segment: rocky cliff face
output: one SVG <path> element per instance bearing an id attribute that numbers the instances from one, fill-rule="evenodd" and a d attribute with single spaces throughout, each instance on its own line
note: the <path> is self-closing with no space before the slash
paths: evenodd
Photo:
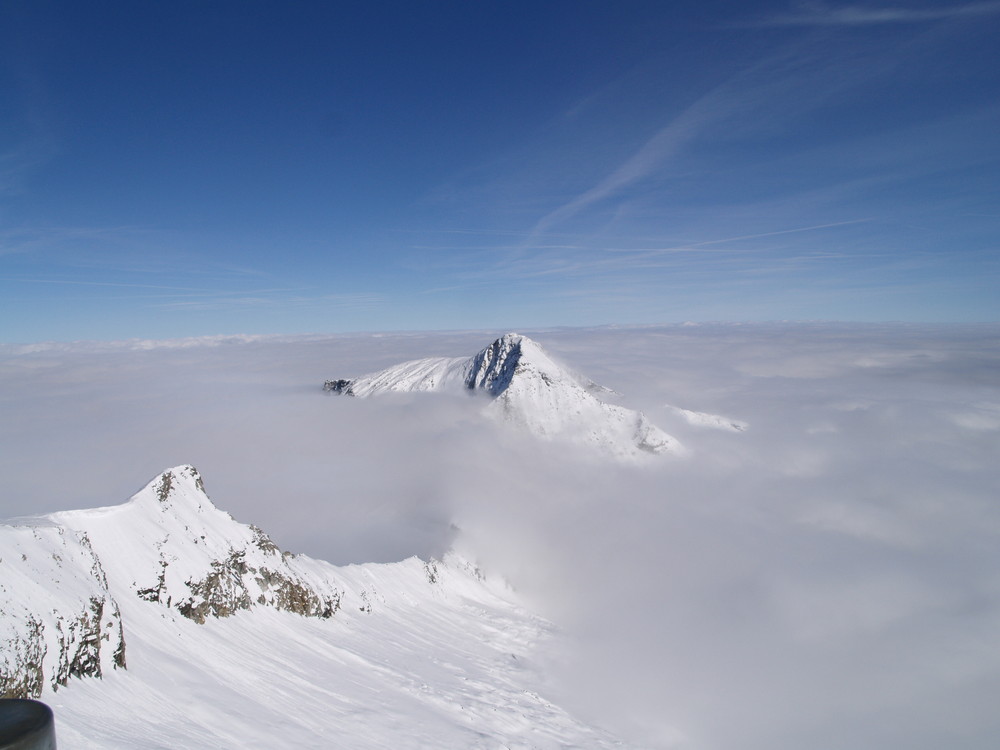
<path id="1" fill-rule="evenodd" d="M 333 579 L 334 567 L 281 551 L 259 528 L 238 523 L 208 500 L 200 475 L 193 467 L 183 466 L 166 471 L 123 505 L 91 510 L 62 512 L 0 528 L 0 697 L 38 697 L 46 687 L 57 690 L 74 677 L 101 677 L 110 670 L 126 668 L 126 626 L 118 602 L 140 600 L 166 607 L 198 623 L 258 607 L 269 607 L 308 617 L 331 618 L 340 608 L 345 589 Z"/>
<path id="2" fill-rule="evenodd" d="M 104 561 L 111 579 L 126 590 L 115 590 L 119 597 L 135 597 L 171 608 L 190 619 L 203 623 L 209 617 L 224 617 L 262 605 L 306 616 L 330 618 L 340 606 L 341 590 L 331 578 L 295 556 L 281 551 L 259 528 L 238 523 L 230 515 L 216 508 L 207 497 L 200 475 L 193 467 L 183 466 L 166 471 L 124 505 L 101 509 L 53 514 L 50 520 L 86 534 Z"/>
<path id="3" fill-rule="evenodd" d="M 604 453 L 618 459 L 633 460 L 651 454 L 680 454 L 685 451 L 678 441 L 651 423 L 643 414 L 602 400 L 613 392 L 571 372 L 556 362 L 533 339 L 514 333 L 507 333 L 470 358 L 435 358 L 411 361 L 352 380 L 341 379 L 325 381 L 324 391 L 363 397 L 389 392 L 445 391 L 450 390 L 486 394 L 490 399 L 486 412 L 502 421 L 517 425 L 538 437 L 572 442 L 598 448 Z"/>
<path id="4" fill-rule="evenodd" d="M 58 689 L 61 739 L 70 746 L 135 748 L 326 747 L 332 742 L 351 748 L 496 747 L 622 747 L 621 743 L 578 721 L 533 691 L 542 682 L 530 656 L 543 647 L 552 627 L 519 607 L 504 584 L 486 580 L 480 570 L 460 557 L 340 567 L 283 552 L 259 529 L 239 523 L 210 503 L 198 473 L 188 465 L 168 470 L 121 506 L 53 514 L 14 525 L 0 525 L 0 692 L 5 696 L 50 698 Z M 90 678 L 85 690 L 74 678 Z"/>
<path id="5" fill-rule="evenodd" d="M 0 644 L 0 698 L 37 698 L 46 686 L 56 691 L 74 677 L 100 677 L 109 670 L 126 667 L 126 648 L 119 606 L 110 592 L 104 571 L 85 533 L 46 524 L 45 519 L 38 519 L 38 525 L 0 526 Z"/>
<path id="6" fill-rule="evenodd" d="M 468 373 L 465 378 L 465 386 L 471 390 L 481 389 L 496 397 L 506 391 L 512 383 L 516 373 L 525 371 L 523 367 L 519 369 L 523 349 L 533 345 L 537 348 L 531 340 L 516 334 L 506 334 L 475 355 L 467 365 Z"/>

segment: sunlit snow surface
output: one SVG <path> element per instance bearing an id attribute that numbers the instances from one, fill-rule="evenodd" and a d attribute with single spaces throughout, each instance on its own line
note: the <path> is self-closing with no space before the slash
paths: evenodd
<path id="1" fill-rule="evenodd" d="M 127 649 L 127 669 L 113 667 L 107 658 L 101 678 L 75 677 L 62 687 L 47 684 L 40 697 L 56 709 L 60 746 L 75 748 L 327 748 L 621 747 L 605 734 L 584 725 L 534 691 L 542 683 L 533 659 L 550 635 L 551 626 L 516 605 L 513 593 L 502 582 L 489 582 L 475 566 L 451 553 L 442 560 L 337 567 L 304 557 L 283 555 L 257 530 L 239 523 L 212 505 L 192 467 L 174 467 L 123 505 L 58 513 L 14 527 L 0 526 L 0 556 L 8 558 L 4 571 L 29 567 L 39 558 L 49 566 L 35 581 L 5 579 L 0 594 L 1 628 L 15 624 L 17 603 L 52 631 L 65 629 L 49 591 L 64 592 L 74 606 L 81 562 L 67 554 L 53 554 L 45 537 L 17 544 L 19 536 L 84 534 L 95 555 L 82 554 L 83 574 L 99 559 L 111 593 L 120 606 Z M 180 614 L 195 582 L 211 574 L 235 554 L 239 557 L 239 595 L 246 581 L 250 595 L 248 608 L 225 617 L 207 616 L 202 625 Z M 337 606 L 332 616 L 310 617 L 278 609 L 264 599 L 275 593 L 256 576 L 269 567 L 309 590 L 334 593 Z M 60 654 L 51 637 L 46 657 L 46 677 Z M 8 559 L 23 550 L 26 561 Z M 231 584 L 219 592 L 224 597 L 233 593 Z"/>
<path id="2" fill-rule="evenodd" d="M 743 432 L 750 426 L 745 422 L 718 415 L 693 411 L 677 407 L 667 405 L 667 408 L 683 417 L 688 423 L 692 425 L 735 432 Z"/>
<path id="3" fill-rule="evenodd" d="M 471 395 L 484 394 L 491 398 L 484 412 L 539 438 L 563 441 L 594 448 L 603 456 L 625 461 L 636 461 L 652 455 L 671 453 L 679 456 L 685 452 L 680 442 L 654 425 L 641 413 L 605 402 L 600 396 L 614 392 L 574 373 L 554 361 L 536 341 L 515 333 L 507 333 L 470 358 L 429 358 L 405 362 L 353 380 L 339 379 L 327 382 L 325 389 L 360 397 L 367 397 L 387 393 L 408 393 L 434 391 L 455 393 L 464 391 Z"/>
<path id="4" fill-rule="evenodd" d="M 19 516 L 118 503 L 168 466 L 192 463 L 203 473 L 214 501 L 238 519 L 264 528 L 280 547 L 341 565 L 443 555 L 451 547 L 481 566 L 489 581 L 508 579 L 520 604 L 558 627 L 540 625 L 544 645 L 517 662 L 545 684 L 530 689 L 592 726 L 601 726 L 641 747 L 698 750 L 836 750 L 871 748 L 994 750 L 1000 731 L 1000 462 L 1000 326 L 722 324 L 578 330 L 522 330 L 561 363 L 622 395 L 599 397 L 644 414 L 690 450 L 682 461 L 660 456 L 638 465 L 602 460 L 565 442 L 533 440 L 481 417 L 476 399 L 439 393 L 399 393 L 371 399 L 327 398 L 319 388 L 325 379 L 371 373 L 422 358 L 465 358 L 504 332 L 492 331 L 28 345 L 0 347 L 0 516 Z M 266 610 L 186 626 L 207 639 L 260 615 L 285 623 L 297 616 Z M 223 707 L 233 686 L 199 689 L 181 661 L 164 671 L 211 709 L 217 690 Z M 102 688 L 126 692 L 107 680 L 79 680 L 55 696 L 67 706 L 77 689 L 104 712 Z M 750 425 L 742 432 L 694 424 L 669 405 Z M 334 642 L 356 644 L 356 653 L 397 647 L 352 629 Z M 140 667 L 130 643 L 128 681 Z M 342 626 L 335 621 L 308 621 L 307 629 Z"/>

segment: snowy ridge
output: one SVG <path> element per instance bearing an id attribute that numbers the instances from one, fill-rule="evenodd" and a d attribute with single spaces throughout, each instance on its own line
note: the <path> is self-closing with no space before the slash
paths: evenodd
<path id="1" fill-rule="evenodd" d="M 125 644 L 119 607 L 111 595 L 104 571 L 85 534 L 46 524 L 40 518 L 38 525 L 0 526 L 0 667 L 0 698 L 19 697 L 37 697 L 45 689 L 58 690 L 72 678 L 97 677 L 126 665 Z"/>
<path id="2" fill-rule="evenodd" d="M 61 744 L 79 748 L 329 747 L 331 743 L 350 748 L 622 747 L 613 738 L 581 723 L 535 691 L 542 681 L 531 660 L 552 626 L 518 607 L 505 584 L 486 579 L 476 566 L 452 552 L 443 558 L 341 567 L 280 551 L 260 529 L 239 523 L 212 504 L 194 467 L 180 466 L 166 471 L 123 505 L 51 514 L 18 526 L 0 526 L 0 694 L 13 697 L 32 696 L 56 703 Z"/>
<path id="3" fill-rule="evenodd" d="M 704 427 L 734 432 L 744 432 L 749 428 L 749 424 L 744 421 L 729 418 L 724 416 L 702 412 L 693 411 L 670 405 L 665 405 L 666 408 L 684 418 L 691 426 Z"/>
<path id="4" fill-rule="evenodd" d="M 386 392 L 410 392 L 439 390 L 459 385 L 464 381 L 467 362 L 464 358 L 429 358 L 404 363 L 374 374 L 352 381 L 340 381 L 348 384 L 346 392 L 350 395 L 364 397 Z"/>
<path id="5" fill-rule="evenodd" d="M 47 516 L 55 524 L 86 534 L 103 561 L 115 595 L 122 599 L 136 597 L 171 607 L 192 620 L 203 623 L 208 616 L 221 617 L 258 606 L 269 606 L 309 616 L 330 617 L 339 607 L 341 592 L 329 573 L 306 559 L 282 553 L 260 529 L 239 523 L 213 505 L 205 493 L 200 475 L 192 466 L 181 466 L 167 471 L 122 505 L 99 509 L 58 513 Z"/>
<path id="6" fill-rule="evenodd" d="M 521 427 L 539 437 L 590 445 L 618 459 L 633 460 L 647 454 L 683 453 L 683 448 L 677 440 L 649 422 L 642 413 L 602 401 L 598 395 L 613 392 L 572 373 L 557 363 L 533 340 L 515 333 L 507 333 L 470 358 L 435 358 L 410 361 L 352 380 L 341 379 L 326 381 L 324 391 L 366 397 L 388 392 L 457 391 L 463 388 L 474 393 L 484 393 L 492 399 L 486 408 L 488 414 Z"/>

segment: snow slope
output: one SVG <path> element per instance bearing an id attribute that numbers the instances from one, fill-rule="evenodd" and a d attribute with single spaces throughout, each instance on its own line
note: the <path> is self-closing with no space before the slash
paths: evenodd
<path id="1" fill-rule="evenodd" d="M 1 693 L 39 696 L 55 708 L 60 746 L 78 748 L 275 748 L 371 748 L 622 747 L 612 737 L 581 723 L 540 695 L 542 681 L 531 658 L 552 633 L 552 626 L 520 608 L 504 583 L 488 581 L 474 565 L 451 553 L 443 559 L 340 567 L 280 551 L 261 530 L 239 523 L 210 503 L 197 472 L 188 465 L 168 470 L 121 506 L 53 514 L 18 526 L 0 526 Z M 74 663 L 90 669 L 63 670 Z"/>
<path id="2" fill-rule="evenodd" d="M 325 391 L 363 397 L 373 396 L 389 392 L 466 391 L 486 394 L 491 400 L 486 409 L 487 413 L 518 426 L 541 438 L 563 440 L 593 446 L 618 459 L 635 459 L 647 454 L 682 453 L 683 449 L 678 441 L 654 425 L 641 413 L 600 400 L 599 394 L 612 392 L 557 365 L 533 339 L 509 332 L 470 358 L 433 358 L 410 361 L 352 380 L 342 379 L 326 381 Z"/>
<path id="3" fill-rule="evenodd" d="M 720 415 L 689 410 L 666 404 L 666 408 L 684 418 L 689 425 L 733 432 L 744 432 L 749 428 L 749 424 L 744 421 L 733 419 Z"/>
<path id="4" fill-rule="evenodd" d="M 111 594 L 103 568 L 86 535 L 67 528 L 48 524 L 43 519 L 31 526 L 0 526 L 0 678 L 0 697 L 36 697 L 45 689 L 55 690 L 77 677 L 97 677 L 125 666 L 126 658 L 121 613 Z"/>

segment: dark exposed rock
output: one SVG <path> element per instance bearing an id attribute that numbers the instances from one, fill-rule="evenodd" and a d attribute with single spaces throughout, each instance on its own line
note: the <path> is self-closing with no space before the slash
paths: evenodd
<path id="1" fill-rule="evenodd" d="M 166 594 L 166 589 L 165 579 L 167 563 L 161 556 L 157 585 L 151 587 L 137 590 L 137 595 L 141 598 L 147 601 L 159 602 L 164 601 L 162 597 Z"/>
<path id="2" fill-rule="evenodd" d="M 173 486 L 174 477 L 172 472 L 166 470 L 160 477 L 155 489 L 159 501 L 162 503 L 166 502 Z"/>
<path id="3" fill-rule="evenodd" d="M 437 583 L 439 575 L 439 573 L 436 560 L 432 558 L 424 564 L 424 571 L 428 582 L 432 584 Z"/>
<path id="4" fill-rule="evenodd" d="M 213 572 L 201 580 L 195 581 L 188 580 L 186 584 L 192 595 L 186 600 L 178 603 L 176 608 L 186 617 L 200 623 L 204 623 L 207 616 L 223 617 L 231 615 L 239 610 L 249 609 L 253 604 L 242 578 L 247 569 L 242 551 L 238 552 L 234 550 L 225 561 L 212 561 Z"/>
<path id="5" fill-rule="evenodd" d="M 343 379 L 338 379 L 325 381 L 323 388 L 324 392 L 330 392 L 338 394 L 354 395 L 351 387 L 354 381 Z"/>
<path id="6" fill-rule="evenodd" d="M 480 389 L 485 390 L 492 396 L 497 396 L 507 389 L 513 377 L 517 373 L 522 353 L 521 337 L 514 334 L 507 334 L 493 342 L 474 356 L 470 370 L 465 382 L 466 387 L 471 390 Z"/>
<path id="7" fill-rule="evenodd" d="M 117 625 L 117 645 L 113 654 L 113 660 L 115 667 L 123 669 L 127 668 L 126 655 L 126 647 L 121 616 L 115 604 L 115 614 Z"/>
<path id="8" fill-rule="evenodd" d="M 274 543 L 259 527 L 253 525 L 249 526 L 254 534 L 254 542 L 258 548 L 266 553 L 273 554 L 282 554 L 280 549 Z"/>
<path id="9" fill-rule="evenodd" d="M 56 672 L 53 677 L 53 687 L 66 685 L 70 677 L 101 677 L 102 673 L 100 656 L 101 638 L 101 625 L 104 609 L 104 601 L 92 597 L 89 608 L 68 621 L 60 619 L 57 623 L 60 643 L 60 652 Z"/>
<path id="10" fill-rule="evenodd" d="M 0 561 L 0 697 L 38 698 L 46 688 L 56 690 L 74 677 L 100 677 L 112 668 L 125 668 L 125 643 L 119 608 L 110 593 L 104 569 L 93 548 L 88 535 L 65 527 L 41 523 L 28 526 L 0 526 L 0 541 L 15 553 Z M 29 588 L 9 587 L 8 583 L 35 579 Z"/>
<path id="11" fill-rule="evenodd" d="M 358 609 L 362 612 L 368 614 L 372 613 L 373 610 L 370 596 L 367 591 L 367 590 L 363 590 L 359 593 L 363 603 Z"/>
<path id="12" fill-rule="evenodd" d="M 273 604 L 276 608 L 304 616 L 312 616 L 326 619 L 332 617 L 340 608 L 341 593 L 337 590 L 327 595 L 321 595 L 309 587 L 278 572 L 262 568 L 258 572 L 257 581 L 261 588 L 273 592 Z"/>
<path id="13" fill-rule="evenodd" d="M 340 608 L 341 593 L 335 589 L 325 592 L 318 591 L 291 575 L 265 567 L 253 568 L 246 563 L 244 551 L 233 550 L 226 560 L 212 562 L 212 573 L 202 579 L 184 583 L 192 595 L 176 604 L 176 609 L 183 615 L 201 624 L 209 617 L 227 617 L 241 610 L 247 610 L 256 605 L 269 606 L 303 616 L 326 618 L 332 617 Z M 263 535 L 271 547 L 264 546 L 266 552 L 281 556 L 284 561 L 284 554 Z M 251 589 L 260 590 L 255 599 L 251 594 Z"/>
<path id="14" fill-rule="evenodd" d="M 46 642 L 46 624 L 39 615 L 29 615 L 20 631 L 5 646 L 4 659 L 0 660 L 0 698 L 38 698 L 47 682 L 55 690 L 68 684 L 70 678 L 103 677 L 102 648 L 114 648 L 111 663 L 116 668 L 126 668 L 125 645 L 120 615 L 116 604 L 109 598 L 92 597 L 82 611 L 69 616 L 56 612 L 54 622 L 47 626 L 54 629 L 57 645 L 51 672 L 47 680 L 45 666 L 48 649 Z"/>
<path id="15" fill-rule="evenodd" d="M 44 626 L 41 620 L 32 615 L 28 619 L 22 633 L 10 640 L 6 645 L 6 660 L 0 660 L 0 698 L 36 698 L 40 695 L 45 682 L 43 668 L 43 664 L 47 649 L 44 638 Z"/>
<path id="16" fill-rule="evenodd" d="M 269 607 L 306 617 L 331 618 L 342 608 L 343 589 L 309 561 L 281 550 L 260 528 L 244 526 L 213 506 L 205 494 L 197 471 L 184 465 L 163 473 L 128 503 L 111 513 L 69 512 L 51 515 L 46 522 L 19 527 L 0 526 L 0 646 L 0 697 L 37 698 L 45 689 L 57 690 L 79 677 L 101 678 L 127 666 L 124 626 L 119 606 L 110 593 L 108 576 L 131 594 L 199 623 L 259 607 Z M 131 516 L 141 541 L 126 541 Z M 39 584 L 30 590 L 18 588 L 33 577 Z M 102 527 L 106 518 L 123 526 Z"/>

